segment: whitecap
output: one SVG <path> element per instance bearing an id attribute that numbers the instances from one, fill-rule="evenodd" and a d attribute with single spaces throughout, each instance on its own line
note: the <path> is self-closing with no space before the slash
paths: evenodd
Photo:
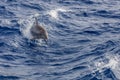
<path id="1" fill-rule="evenodd" d="M 101 72 L 105 71 L 103 70 L 107 68 L 112 70 L 112 71 L 118 79 L 120 79 L 119 74 L 120 76 L 120 66 L 119 61 L 120 63 L 119 56 L 120 55 L 106 55 L 104 59 L 102 59 L 102 58 L 94 62 L 94 66 L 93 70 L 95 70 L 93 72 L 97 71 Z M 93 66 L 92 65 L 92 67 L 93 67 Z"/>
<path id="2" fill-rule="evenodd" d="M 58 19 L 58 15 L 59 17 L 58 12 L 66 12 L 68 10 L 61 8 L 55 8 L 57 9 L 50 10 L 48 13 L 50 16 L 56 19 Z"/>

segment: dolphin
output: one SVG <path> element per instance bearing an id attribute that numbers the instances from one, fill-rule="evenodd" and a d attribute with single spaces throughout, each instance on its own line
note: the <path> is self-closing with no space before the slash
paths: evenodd
<path id="1" fill-rule="evenodd" d="M 48 39 L 48 34 L 46 30 L 43 26 L 39 25 L 38 20 L 35 16 L 35 21 L 33 25 L 30 30 L 30 32 L 32 36 L 32 38 L 33 40 L 38 39 L 43 39 L 46 43 Z"/>

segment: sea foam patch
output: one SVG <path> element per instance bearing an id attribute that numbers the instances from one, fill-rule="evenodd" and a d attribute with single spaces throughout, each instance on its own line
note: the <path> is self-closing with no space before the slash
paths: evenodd
<path id="1" fill-rule="evenodd" d="M 66 12 L 68 10 L 61 8 L 56 8 L 58 9 L 51 10 L 47 13 L 52 17 L 56 19 L 58 19 L 58 15 L 59 17 L 58 12 Z"/>
<path id="2" fill-rule="evenodd" d="M 110 68 L 113 72 L 115 74 L 116 78 L 120 80 L 120 55 L 115 55 L 117 56 L 110 56 L 109 59 L 110 59 L 109 64 L 105 65 L 108 67 L 110 67 Z"/>
<path id="3" fill-rule="evenodd" d="M 101 72 L 106 68 L 107 68 L 111 69 L 116 77 L 116 78 L 120 79 L 120 75 L 119 77 L 120 73 L 120 63 L 119 65 L 120 61 L 119 59 L 120 55 L 116 55 L 118 56 L 114 55 L 110 56 L 112 55 L 106 55 L 108 56 L 104 56 L 106 57 L 102 59 L 102 58 L 94 62 L 94 66 L 93 70 L 95 70 L 92 72 L 97 71 Z"/>

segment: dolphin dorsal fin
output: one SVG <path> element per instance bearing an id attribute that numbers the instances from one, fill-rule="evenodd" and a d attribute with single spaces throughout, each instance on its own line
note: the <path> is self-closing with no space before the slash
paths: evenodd
<path id="1" fill-rule="evenodd" d="M 35 25 L 38 25 L 38 20 L 35 16 Z"/>

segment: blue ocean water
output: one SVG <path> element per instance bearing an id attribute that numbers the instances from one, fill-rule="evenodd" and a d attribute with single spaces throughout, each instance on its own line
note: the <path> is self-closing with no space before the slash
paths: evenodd
<path id="1" fill-rule="evenodd" d="M 120 0 L 0 0 L 0 80 L 120 80 Z M 38 18 L 39 23 L 45 27 L 48 33 L 49 40 L 47 45 L 41 40 L 34 41 L 30 40 L 31 36 L 29 31 L 34 21 L 34 17 Z"/>

